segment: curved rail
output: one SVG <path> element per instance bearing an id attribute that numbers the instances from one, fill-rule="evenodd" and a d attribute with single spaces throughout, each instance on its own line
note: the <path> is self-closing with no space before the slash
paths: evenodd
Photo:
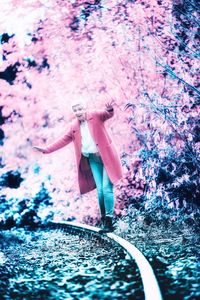
<path id="1" fill-rule="evenodd" d="M 161 300 L 163 299 L 161 293 L 158 283 L 152 268 L 148 261 L 147 260 L 141 252 L 133 245 L 129 242 L 113 233 L 104 233 L 108 238 L 115 242 L 119 245 L 124 248 L 124 249 L 129 255 L 132 259 L 134 259 L 139 269 L 141 275 L 144 291 L 145 296 L 145 300 Z M 60 222 L 55 222 L 53 221 L 48 224 L 54 226 L 56 225 L 64 227 L 70 229 L 70 228 L 75 230 L 82 231 L 86 231 L 95 234 L 102 235 L 102 230 L 99 228 L 75 222 L 70 222 L 66 221 Z"/>

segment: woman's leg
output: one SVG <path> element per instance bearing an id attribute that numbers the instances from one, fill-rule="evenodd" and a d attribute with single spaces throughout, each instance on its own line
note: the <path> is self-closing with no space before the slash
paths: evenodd
<path id="1" fill-rule="evenodd" d="M 103 193 L 104 201 L 106 216 L 113 217 L 114 209 L 114 198 L 113 185 L 109 178 L 109 177 L 105 168 L 104 166 L 103 168 Z"/>
<path id="2" fill-rule="evenodd" d="M 98 202 L 101 215 L 101 218 L 105 219 L 105 207 L 104 203 L 103 186 L 103 165 L 101 160 L 102 159 L 91 156 L 93 157 L 89 157 L 89 161 L 92 172 L 96 185 L 97 188 Z"/>

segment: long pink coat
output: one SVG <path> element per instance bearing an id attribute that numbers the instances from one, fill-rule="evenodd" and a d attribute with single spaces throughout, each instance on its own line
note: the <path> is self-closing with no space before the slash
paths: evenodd
<path id="1" fill-rule="evenodd" d="M 105 121 L 110 118 L 114 115 L 114 110 L 111 111 L 104 110 L 91 112 L 86 113 L 86 117 L 91 134 L 97 147 L 109 177 L 112 183 L 116 183 L 122 176 L 122 169 L 119 156 L 113 143 L 104 125 Z M 72 124 L 70 129 L 65 135 L 60 138 L 55 142 L 46 147 L 44 153 L 50 153 L 59 149 L 65 146 L 73 141 L 75 150 L 76 161 L 78 174 L 78 180 L 80 192 L 82 194 L 86 193 L 96 188 L 96 186 L 89 163 L 88 164 L 88 159 L 83 156 L 81 152 L 81 143 L 80 122 L 77 118 Z"/>

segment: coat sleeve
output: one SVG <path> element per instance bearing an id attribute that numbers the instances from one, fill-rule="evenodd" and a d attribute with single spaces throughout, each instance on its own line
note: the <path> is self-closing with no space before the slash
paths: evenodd
<path id="1" fill-rule="evenodd" d="M 70 143 L 73 139 L 71 131 L 71 128 L 70 131 L 59 138 L 57 138 L 59 139 L 46 147 L 43 153 L 46 154 L 48 154 L 62 148 Z"/>
<path id="2" fill-rule="evenodd" d="M 114 113 L 114 109 L 110 110 L 107 110 L 97 111 L 97 114 L 98 116 L 103 122 L 111 118 L 112 116 L 113 118 Z"/>

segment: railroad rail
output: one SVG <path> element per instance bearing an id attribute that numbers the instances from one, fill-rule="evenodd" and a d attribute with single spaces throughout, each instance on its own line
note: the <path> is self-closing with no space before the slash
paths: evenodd
<path id="1" fill-rule="evenodd" d="M 52 221 L 48 223 L 48 226 L 53 227 L 61 227 L 71 231 L 85 232 L 89 233 L 93 235 L 100 236 L 104 235 L 112 241 L 116 243 L 125 250 L 128 255 L 129 255 L 131 259 L 135 260 L 140 272 L 141 277 L 145 296 L 145 300 L 163 300 L 162 296 L 158 282 L 151 266 L 148 261 L 142 253 L 133 245 L 129 242 L 113 233 L 102 233 L 101 229 L 96 227 L 83 224 L 75 222 L 67 222 L 69 221 L 57 222 Z"/>

